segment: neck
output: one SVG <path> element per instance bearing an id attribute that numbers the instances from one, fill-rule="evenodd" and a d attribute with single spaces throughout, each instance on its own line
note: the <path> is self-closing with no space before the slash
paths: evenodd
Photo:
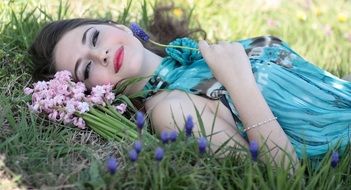
<path id="1" fill-rule="evenodd" d="M 142 66 L 140 76 L 151 76 L 162 61 L 163 58 L 160 56 L 152 52 L 147 49 L 145 49 L 144 54 L 145 61 Z M 135 84 L 128 87 L 127 86 L 126 90 L 123 92 L 128 95 L 133 94 L 142 90 L 150 78 L 151 77 L 147 77 L 147 78 L 136 83 Z"/>

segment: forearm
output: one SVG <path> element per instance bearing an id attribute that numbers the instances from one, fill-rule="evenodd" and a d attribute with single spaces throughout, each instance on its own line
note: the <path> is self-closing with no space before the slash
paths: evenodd
<path id="1" fill-rule="evenodd" d="M 225 86 L 233 100 L 235 106 L 243 123 L 245 128 L 269 119 L 274 118 L 274 116 L 257 86 L 252 71 L 249 59 L 243 46 L 239 43 L 229 43 L 223 42 L 219 44 L 209 45 L 204 41 L 200 41 L 199 47 L 202 54 L 217 80 Z M 273 120 L 260 126 L 247 131 L 249 140 L 256 140 L 261 146 L 264 142 L 268 146 L 271 158 L 276 164 L 281 165 L 283 159 L 288 157 L 285 152 L 291 156 L 293 162 L 298 163 L 297 160 L 296 154 L 289 140 L 277 121 Z M 289 164 L 285 163 L 286 167 Z"/>
<path id="2" fill-rule="evenodd" d="M 231 97 L 234 101 L 234 104 L 237 110 L 245 128 L 247 128 L 253 125 L 258 123 L 275 117 L 267 104 L 256 83 L 253 76 L 250 78 L 246 78 L 245 82 L 242 82 L 230 85 L 231 84 L 225 85 Z M 297 157 L 295 151 L 290 142 L 288 138 L 277 121 L 274 120 L 254 128 L 247 131 L 247 133 L 249 140 L 256 140 L 260 146 L 265 143 L 270 153 L 271 161 L 275 162 L 276 165 L 280 166 L 285 158 L 286 161 L 284 163 L 284 167 L 287 168 L 289 163 L 290 158 L 287 154 L 291 156 L 292 161 L 297 164 L 298 162 Z"/>

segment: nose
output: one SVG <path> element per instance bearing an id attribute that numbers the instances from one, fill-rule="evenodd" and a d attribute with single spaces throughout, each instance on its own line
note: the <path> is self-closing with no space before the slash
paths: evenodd
<path id="1" fill-rule="evenodd" d="M 108 64 L 109 50 L 107 49 L 103 49 L 105 50 L 99 49 L 101 50 L 94 50 L 92 51 L 92 55 L 93 59 L 99 62 L 103 65 L 107 65 Z"/>

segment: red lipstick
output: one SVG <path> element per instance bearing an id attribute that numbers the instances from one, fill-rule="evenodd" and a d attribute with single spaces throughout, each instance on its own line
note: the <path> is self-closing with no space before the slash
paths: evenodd
<path id="1" fill-rule="evenodd" d="M 116 52 L 114 58 L 114 67 L 116 74 L 119 71 L 122 65 L 123 60 L 124 56 L 124 48 L 122 45 Z"/>

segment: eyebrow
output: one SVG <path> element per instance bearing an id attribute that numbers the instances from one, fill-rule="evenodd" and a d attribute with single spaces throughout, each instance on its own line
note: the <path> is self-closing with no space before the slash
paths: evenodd
<path id="1" fill-rule="evenodd" d="M 92 27 L 88 28 L 83 34 L 82 41 L 83 46 L 86 42 L 86 36 L 88 31 L 94 27 Z"/>

